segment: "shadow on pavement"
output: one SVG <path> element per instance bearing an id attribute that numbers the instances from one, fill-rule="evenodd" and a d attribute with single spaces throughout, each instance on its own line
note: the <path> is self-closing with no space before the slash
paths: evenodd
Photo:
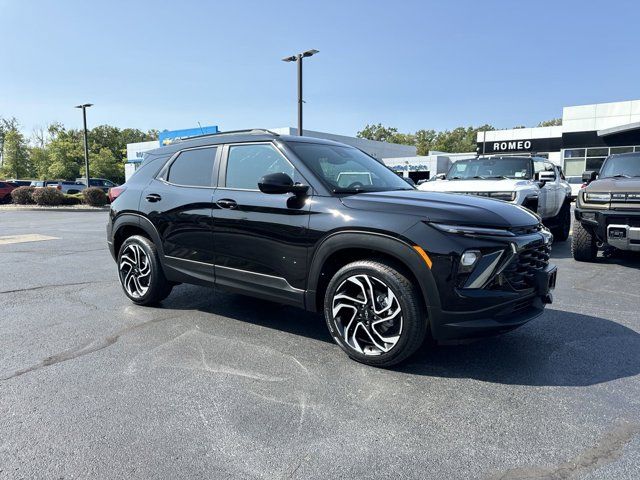
<path id="1" fill-rule="evenodd" d="M 546 386 L 586 386 L 637 375 L 640 371 L 640 334 L 615 322 L 601 318 L 556 310 L 548 309 L 544 315 L 518 330 L 502 336 L 480 339 L 472 343 L 453 346 L 426 346 L 408 361 L 393 370 L 409 374 L 439 377 L 470 378 L 495 383 Z M 333 343 L 322 316 L 291 307 L 240 295 L 214 292 L 205 288 L 186 286 L 177 288 L 162 305 L 168 309 L 192 309 L 325 342 Z M 336 347 L 336 355 L 340 354 Z"/>
<path id="2" fill-rule="evenodd" d="M 502 336 L 484 339 L 465 345 L 425 348 L 410 360 L 409 364 L 402 365 L 396 370 L 412 374 L 442 377 L 461 377 L 496 383 L 541 386 L 588 386 L 640 374 L 640 334 L 615 322 L 597 317 L 548 309 L 546 313 L 523 328 Z"/>
<path id="3" fill-rule="evenodd" d="M 252 297 L 218 291 L 204 287 L 181 285 L 175 289 L 169 297 L 161 303 L 164 308 L 187 310 L 195 309 L 199 311 L 222 316 L 247 323 L 306 337 L 316 340 L 332 343 L 332 339 L 322 316 L 296 308 Z"/>

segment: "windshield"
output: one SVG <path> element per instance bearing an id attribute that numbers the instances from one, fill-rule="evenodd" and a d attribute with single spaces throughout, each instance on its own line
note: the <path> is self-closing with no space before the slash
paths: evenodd
<path id="1" fill-rule="evenodd" d="M 609 156 L 605 161 L 599 175 L 600 178 L 609 177 L 640 177 L 640 154 L 633 153 L 635 154 L 622 154 Z"/>
<path id="2" fill-rule="evenodd" d="M 392 171 L 373 158 L 355 148 L 343 146 L 301 142 L 286 142 L 296 155 L 330 188 L 333 193 L 354 193 L 376 191 L 401 190 L 413 190 L 414 188 Z"/>
<path id="3" fill-rule="evenodd" d="M 449 180 L 488 179 L 498 179 L 502 178 L 521 179 L 531 179 L 532 175 L 531 170 L 531 162 L 529 158 L 516 157 L 508 158 L 503 157 L 501 158 L 481 158 L 462 160 L 455 162 L 450 168 L 446 178 Z"/>
<path id="4" fill-rule="evenodd" d="M 567 177 L 567 182 L 570 184 L 582 184 L 583 182 L 582 177 L 574 176 L 569 176 L 571 177 Z"/>

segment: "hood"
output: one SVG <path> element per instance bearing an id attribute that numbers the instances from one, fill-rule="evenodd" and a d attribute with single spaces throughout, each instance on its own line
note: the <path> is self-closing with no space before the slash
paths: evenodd
<path id="1" fill-rule="evenodd" d="M 596 180 L 590 183 L 586 188 L 586 191 L 608 193 L 620 192 L 629 193 L 640 193 L 640 178 L 604 178 Z"/>
<path id="2" fill-rule="evenodd" d="M 503 201 L 474 196 L 446 193 L 424 192 L 413 190 L 397 191 L 362 193 L 341 198 L 343 204 L 349 208 L 390 213 L 418 216 L 425 220 L 442 223 L 504 228 L 537 225 L 540 220 L 527 209 Z"/>
<path id="3" fill-rule="evenodd" d="M 529 180 L 509 179 L 496 179 L 486 180 L 478 179 L 476 180 L 438 180 L 421 184 L 418 188 L 425 191 L 456 192 L 460 193 L 473 192 L 485 192 L 508 191 L 513 191 L 518 187 L 531 185 Z"/>

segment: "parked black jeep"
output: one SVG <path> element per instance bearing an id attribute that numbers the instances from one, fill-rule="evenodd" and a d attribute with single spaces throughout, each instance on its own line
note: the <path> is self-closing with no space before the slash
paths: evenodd
<path id="1" fill-rule="evenodd" d="M 135 175 L 125 185 L 111 189 L 111 211 L 107 232 L 110 249 L 116 261 L 124 292 L 134 302 L 145 306 L 166 299 L 174 285 L 183 282 L 222 288 L 323 313 L 334 341 L 354 359 L 371 365 L 386 366 L 400 362 L 416 351 L 428 334 L 437 340 L 506 332 L 541 314 L 555 284 L 556 268 L 548 263 L 552 236 L 529 210 L 498 200 L 452 194 L 417 191 L 384 165 L 356 148 L 321 139 L 278 135 L 262 129 L 197 137 L 149 152 Z"/>

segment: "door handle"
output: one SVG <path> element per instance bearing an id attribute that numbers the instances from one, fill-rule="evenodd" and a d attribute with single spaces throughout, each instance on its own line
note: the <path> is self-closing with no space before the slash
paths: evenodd
<path id="1" fill-rule="evenodd" d="M 149 202 L 156 202 L 160 201 L 162 197 L 158 194 L 153 193 L 148 195 L 144 198 Z"/>
<path id="2" fill-rule="evenodd" d="M 220 208 L 229 209 L 236 209 L 238 205 L 236 201 L 232 199 L 221 199 L 216 202 L 216 203 Z"/>

